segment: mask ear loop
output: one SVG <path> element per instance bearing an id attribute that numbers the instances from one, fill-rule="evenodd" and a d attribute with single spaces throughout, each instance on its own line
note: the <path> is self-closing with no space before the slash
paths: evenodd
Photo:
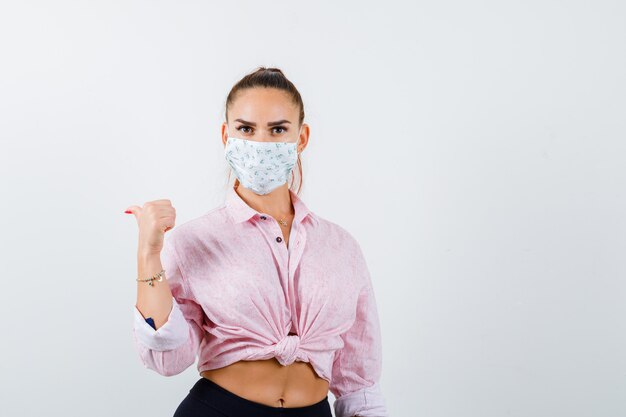
<path id="1" fill-rule="evenodd" d="M 299 155 L 301 153 L 298 149 L 298 145 L 301 132 L 302 134 L 302 129 L 304 125 L 303 124 L 300 128 L 300 130 L 297 137 L 296 146 L 296 153 Z"/>

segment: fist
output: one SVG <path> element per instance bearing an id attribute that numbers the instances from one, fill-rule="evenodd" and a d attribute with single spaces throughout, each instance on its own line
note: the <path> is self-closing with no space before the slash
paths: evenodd
<path id="1" fill-rule="evenodd" d="M 138 242 L 138 251 L 145 254 L 160 254 L 163 247 L 164 235 L 166 232 L 174 227 L 175 223 L 176 212 L 169 199 L 161 199 L 147 202 L 142 206 L 133 205 L 126 209 L 126 213 L 132 213 L 137 221 L 139 233 Z"/>

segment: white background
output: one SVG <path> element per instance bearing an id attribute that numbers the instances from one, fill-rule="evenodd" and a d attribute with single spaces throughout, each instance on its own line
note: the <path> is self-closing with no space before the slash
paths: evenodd
<path id="1" fill-rule="evenodd" d="M 345 227 L 361 242 L 374 281 L 384 341 L 382 386 L 392 417 L 626 416 L 626 7 L 622 1 L 386 1 L 382 2 L 206 1 L 2 1 L 0 5 L 0 211 L 2 368 L 0 374 L 2 416 L 170 416 L 199 376 L 194 366 L 178 376 L 166 378 L 142 367 L 130 339 L 135 296 L 137 224 L 123 209 L 155 199 L 171 198 L 181 224 L 222 203 L 228 170 L 219 133 L 227 93 L 235 82 L 260 65 L 280 67 L 301 91 L 312 136 L 304 155 L 303 201 L 316 213 Z"/>

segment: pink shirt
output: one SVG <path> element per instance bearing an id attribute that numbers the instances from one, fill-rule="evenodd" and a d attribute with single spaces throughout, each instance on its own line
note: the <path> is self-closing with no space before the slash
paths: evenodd
<path id="1" fill-rule="evenodd" d="M 167 232 L 161 259 L 173 297 L 173 307 L 165 324 L 154 331 L 135 305 L 134 312 L 133 338 L 143 365 L 165 376 L 180 374 L 198 360 L 197 371 L 220 368 L 241 360 L 277 359 L 284 366 L 296 361 L 309 362 L 318 375 L 329 382 L 329 388 L 336 399 L 334 406 L 336 417 L 377 417 L 388 416 L 380 385 L 382 362 L 381 332 L 372 282 L 361 248 L 353 236 L 342 227 L 313 213 L 294 192 L 289 190 L 295 212 L 287 248 L 279 223 L 269 215 L 252 209 L 231 187 L 222 205 Z"/>

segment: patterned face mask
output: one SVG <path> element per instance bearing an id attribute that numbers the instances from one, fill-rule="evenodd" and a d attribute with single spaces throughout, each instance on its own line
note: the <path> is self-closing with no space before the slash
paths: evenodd
<path id="1" fill-rule="evenodd" d="M 225 147 L 225 157 L 241 184 L 245 187 L 260 195 L 267 194 L 286 182 L 289 174 L 297 161 L 297 142 L 262 142 L 233 137 L 228 137 Z"/>

